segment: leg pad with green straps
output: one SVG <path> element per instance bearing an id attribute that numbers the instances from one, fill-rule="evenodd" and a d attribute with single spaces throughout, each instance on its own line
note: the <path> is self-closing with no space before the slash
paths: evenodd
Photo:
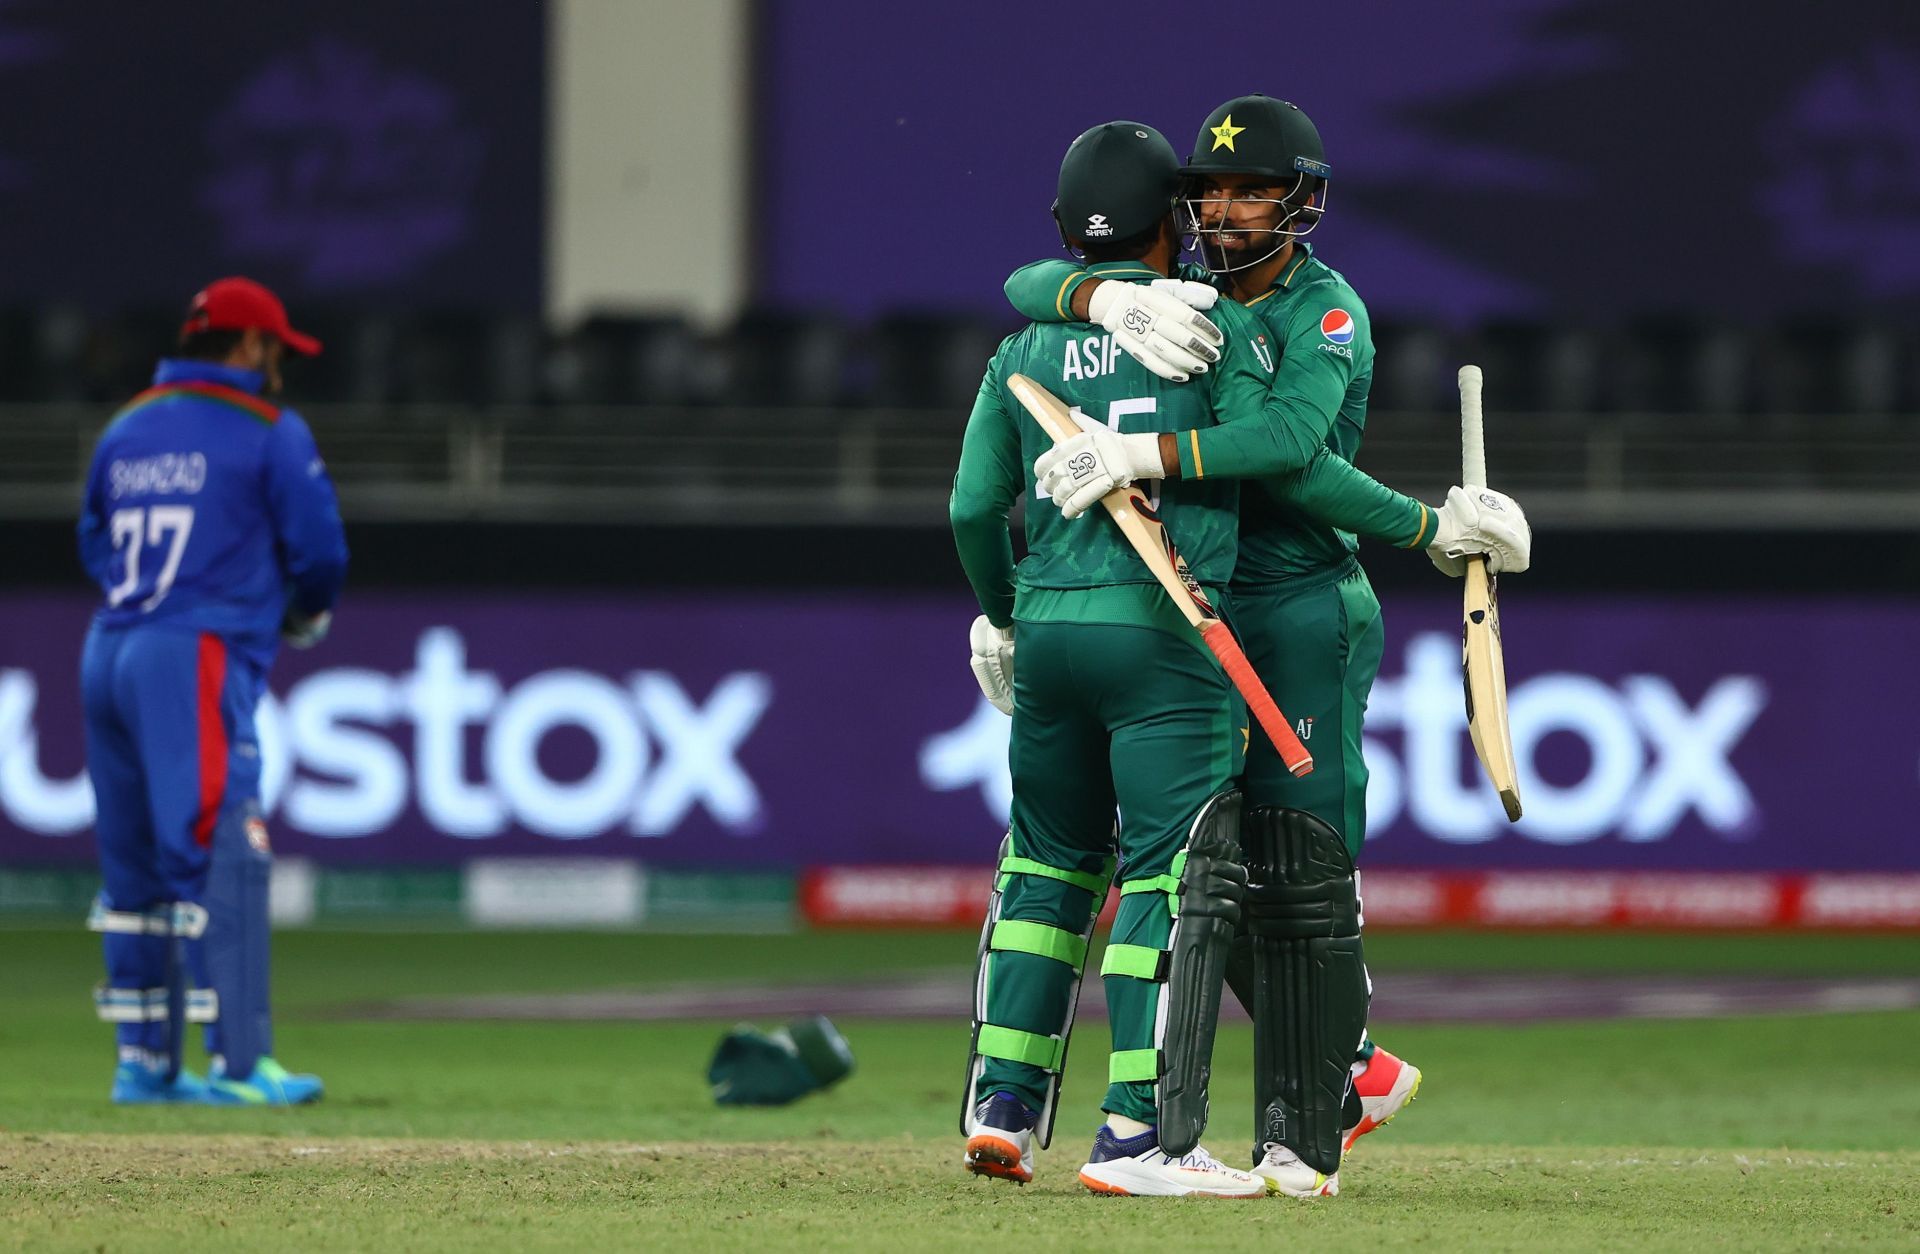
<path id="1" fill-rule="evenodd" d="M 1247 873 L 1240 861 L 1241 796 L 1236 792 L 1224 792 L 1211 797 L 1193 824 L 1185 850 L 1176 861 L 1178 885 L 1159 1016 L 1160 1073 L 1157 1091 L 1159 1142 L 1165 1153 L 1186 1154 L 1198 1143 L 1208 1121 L 1210 1071 L 1223 982 L 1247 884 Z"/>
<path id="2" fill-rule="evenodd" d="M 1090 937 L 1111 881 L 1111 859 L 1100 873 L 1052 866 L 1013 854 L 1011 833 L 1002 846 L 998 872 L 978 947 L 973 1032 L 961 1119 L 962 1134 L 971 1135 L 974 1108 L 982 1097 L 983 1077 L 991 1084 L 990 1066 L 1003 1078 L 1016 1074 L 1023 1101 L 1039 1100 L 1038 1137 L 1043 1148 L 1050 1144 L 1054 1113 Z M 1008 962 L 1024 965 L 1029 981 L 1038 969 L 1049 992 L 1037 1002 L 1045 1009 L 1024 1027 L 996 1020 L 996 1014 L 1018 1009 L 1008 1004 L 1011 973 L 995 969 Z M 1037 899 L 1046 906 L 1043 919 L 1005 917 L 1007 890 L 1016 879 L 1024 879 L 1029 906 Z M 1049 1020 L 1037 1031 L 1034 1024 L 1040 1016 Z M 1028 1015 L 1034 1015 L 1035 1001 L 1026 1001 Z"/>
<path id="3" fill-rule="evenodd" d="M 1254 1021 L 1256 1162 L 1270 1143 L 1287 1146 L 1312 1168 L 1330 1175 L 1339 1169 L 1351 1062 L 1365 1028 L 1370 994 L 1361 945 L 1359 899 L 1352 859 L 1338 831 L 1306 811 L 1260 806 L 1248 811 L 1242 833 L 1249 882 L 1227 981 Z"/>

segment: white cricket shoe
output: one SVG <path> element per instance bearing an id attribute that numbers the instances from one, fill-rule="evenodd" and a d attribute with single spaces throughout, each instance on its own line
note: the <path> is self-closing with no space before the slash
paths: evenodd
<path id="1" fill-rule="evenodd" d="M 1119 1196 L 1186 1196 L 1243 1199 L 1265 1196 L 1268 1183 L 1253 1174 L 1225 1166 L 1201 1147 L 1177 1158 L 1161 1151 L 1154 1129 L 1124 1141 L 1118 1138 L 1105 1125 L 1098 1131 L 1089 1162 L 1080 1169 L 1079 1180 L 1095 1193 Z"/>
<path id="2" fill-rule="evenodd" d="M 1033 1130 L 1037 1123 L 1036 1113 L 1012 1095 L 997 1091 L 975 1107 L 963 1159 L 966 1170 L 977 1175 L 1011 1180 L 1022 1186 L 1033 1178 Z"/>
<path id="3" fill-rule="evenodd" d="M 1339 1173 L 1325 1174 L 1305 1163 L 1290 1149 L 1277 1143 L 1267 1143 L 1264 1157 L 1253 1169 L 1253 1174 L 1262 1179 L 1268 1192 L 1298 1198 L 1306 1198 L 1336 1196 L 1339 1192 Z"/>

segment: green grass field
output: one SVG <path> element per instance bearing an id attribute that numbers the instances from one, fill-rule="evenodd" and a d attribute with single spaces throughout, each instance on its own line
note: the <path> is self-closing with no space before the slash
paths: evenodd
<path id="1" fill-rule="evenodd" d="M 0 1249 L 475 1248 L 1235 1249 L 1298 1236 L 1317 1251 L 1416 1246 L 1431 1250 L 1916 1248 L 1920 1228 L 1920 1012 L 1492 1026 L 1375 1024 L 1380 1040 L 1427 1071 L 1420 1102 L 1352 1155 L 1339 1199 L 1222 1204 L 1093 1198 L 1072 1177 L 1098 1115 L 1104 1023 L 1082 1027 L 1056 1140 L 1029 1189 L 975 1180 L 959 1172 L 956 1118 L 965 1024 L 842 1019 L 860 1067 L 839 1089 L 778 1111 L 719 1110 L 706 1097 L 704 1064 L 725 1024 L 361 1022 L 342 1010 L 386 997 L 629 987 L 696 981 L 772 982 L 962 966 L 971 959 L 971 936 L 827 934 L 754 938 L 600 934 L 286 933 L 276 943 L 280 1058 L 328 1080 L 327 1102 L 299 1111 L 114 1108 L 104 1100 L 112 1061 L 108 1029 L 92 1020 L 87 991 L 98 977 L 94 938 L 69 927 L 0 933 Z M 1385 934 L 1369 940 L 1375 969 L 1903 974 L 1920 971 L 1920 938 L 1499 937 Z M 1249 1136 L 1249 1030 L 1232 1026 L 1219 1041 L 1212 1147 L 1237 1160 Z"/>

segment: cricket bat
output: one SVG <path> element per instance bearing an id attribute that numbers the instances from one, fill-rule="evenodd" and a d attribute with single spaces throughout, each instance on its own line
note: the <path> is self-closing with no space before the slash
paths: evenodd
<path id="1" fill-rule="evenodd" d="M 1522 809 L 1509 725 L 1496 577 L 1490 573 L 1485 555 L 1466 559 L 1463 627 L 1463 670 L 1466 716 L 1475 753 L 1494 786 L 1510 821 L 1519 820 Z M 1486 487 L 1482 397 L 1483 375 L 1478 365 L 1465 365 L 1457 372 L 1461 407 L 1463 459 L 1462 485 L 1470 490 Z"/>
<path id="2" fill-rule="evenodd" d="M 1130 485 L 1108 493 L 1101 502 L 1128 541 L 1217 659 L 1280 755 L 1283 764 L 1297 778 L 1312 772 L 1313 760 L 1253 670 L 1238 642 L 1217 614 L 1140 489 Z M 1081 433 L 1066 404 L 1032 379 L 1017 373 L 1009 376 L 1007 385 L 1038 424 L 1059 444 Z"/>

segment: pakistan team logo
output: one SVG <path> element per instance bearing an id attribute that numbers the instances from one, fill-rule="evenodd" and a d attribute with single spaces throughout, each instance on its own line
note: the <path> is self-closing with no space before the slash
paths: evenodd
<path id="1" fill-rule="evenodd" d="M 1271 375 L 1276 369 L 1273 353 L 1264 335 L 1259 335 L 1251 343 L 1254 353 L 1264 370 Z"/>

